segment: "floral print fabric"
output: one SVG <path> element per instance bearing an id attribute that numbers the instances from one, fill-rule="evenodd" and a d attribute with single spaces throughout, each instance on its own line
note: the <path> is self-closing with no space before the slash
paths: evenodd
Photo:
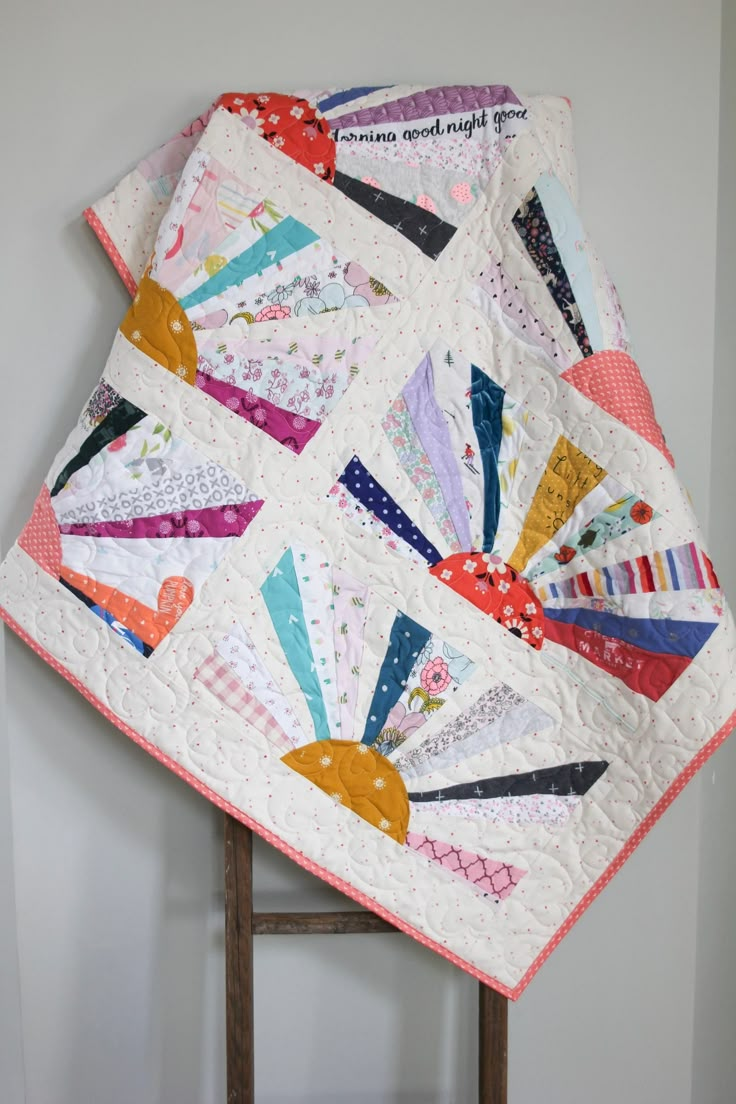
<path id="1" fill-rule="evenodd" d="M 541 201 L 535 189 L 531 189 L 513 219 L 513 223 L 530 257 L 549 290 L 557 306 L 565 318 L 584 357 L 590 356 L 594 351 L 570 282 Z"/>

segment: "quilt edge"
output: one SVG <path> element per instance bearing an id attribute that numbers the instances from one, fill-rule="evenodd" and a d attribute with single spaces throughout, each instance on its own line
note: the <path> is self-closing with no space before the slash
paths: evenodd
<path id="1" fill-rule="evenodd" d="M 725 741 L 736 727 L 736 709 L 726 721 L 671 783 L 604 871 L 578 903 L 529 967 L 510 994 L 511 999 L 516 1000 L 521 994 L 547 959 L 641 843 L 667 809 L 700 769 Z"/>
<path id="2" fill-rule="evenodd" d="M 83 212 L 83 216 L 99 240 L 131 297 L 135 296 L 137 289 L 136 281 L 101 220 L 92 207 L 87 207 Z"/>
<path id="3" fill-rule="evenodd" d="M 61 675 L 94 706 L 96 710 L 145 751 L 222 811 L 234 817 L 310 873 L 314 874 L 365 908 L 386 920 L 402 932 L 446 959 L 469 975 L 513 1001 L 518 999 L 547 959 L 640 844 L 673 801 L 736 727 L 736 709 L 672 782 L 605 870 L 578 903 L 537 956 L 514 987 L 510 987 L 475 967 L 469 962 L 435 941 L 376 901 L 312 860 L 212 790 L 154 745 L 119 717 L 21 626 L 1 604 L 0 619 L 51 667 Z"/>
<path id="4" fill-rule="evenodd" d="M 0 619 L 42 659 L 76 689 L 98 712 L 155 759 L 222 811 L 234 817 L 310 873 L 315 875 L 424 946 L 443 957 L 462 970 L 510 999 L 515 1000 L 516 990 L 483 972 L 447 948 L 438 943 L 379 903 L 312 860 L 211 789 L 149 741 L 119 717 L 71 672 L 29 634 L 1 604 Z"/>

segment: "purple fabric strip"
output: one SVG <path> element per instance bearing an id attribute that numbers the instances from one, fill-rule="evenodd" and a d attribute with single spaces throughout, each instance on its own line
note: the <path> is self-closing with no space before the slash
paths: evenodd
<path id="1" fill-rule="evenodd" d="M 196 377 L 196 386 L 226 408 L 252 424 L 286 447 L 297 453 L 301 452 L 317 431 L 322 423 L 287 411 L 252 393 L 220 380 L 209 374 L 198 371 Z"/>
<path id="2" fill-rule="evenodd" d="M 439 115 L 456 114 L 500 105 L 505 103 L 520 104 L 519 99 L 507 85 L 487 85 L 483 86 L 445 86 L 424 90 L 396 100 L 335 118 L 330 120 L 331 130 L 374 125 L 384 123 L 417 120 Z"/>
<path id="3" fill-rule="evenodd" d="M 673 549 L 673 552 L 678 564 L 678 574 L 680 581 L 684 584 L 683 589 L 698 589 L 699 585 L 697 577 L 693 567 L 692 550 L 692 545 L 685 544 Z"/>
<path id="4" fill-rule="evenodd" d="M 471 550 L 471 535 L 467 508 L 457 461 L 454 456 L 446 423 L 434 396 L 431 360 L 428 353 L 403 389 L 402 394 L 418 437 L 438 480 L 451 519 L 463 550 Z"/>
<path id="5" fill-rule="evenodd" d="M 263 499 L 249 502 L 197 509 L 126 520 L 68 524 L 60 526 L 61 532 L 65 534 L 94 537 L 131 538 L 151 539 L 173 537 L 195 538 L 200 537 L 236 537 L 242 535 L 263 504 Z"/>

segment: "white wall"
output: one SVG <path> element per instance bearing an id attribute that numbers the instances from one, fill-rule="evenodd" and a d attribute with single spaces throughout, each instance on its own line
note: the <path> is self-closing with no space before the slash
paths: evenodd
<path id="1" fill-rule="evenodd" d="M 0 980 L 0 1086 L 10 1104 L 23 1099 L 24 1081 L 22 1027 L 20 999 L 20 983 L 17 952 L 17 936 L 10 800 L 10 782 L 5 715 L 0 718 Z M 4 656 L 4 641 L 0 641 L 0 661 L 4 664 L 0 674 L 0 701 L 5 701 Z"/>
<path id="2" fill-rule="evenodd" d="M 394 81 L 504 81 L 522 90 L 566 93 L 575 109 L 583 216 L 619 288 L 669 442 L 703 521 L 710 503 L 713 376 L 720 14 L 719 0 L 623 0 L 618 3 L 470 0 L 461 5 L 374 0 L 357 8 L 330 0 L 252 4 L 222 0 L 210 4 L 40 0 L 5 12 L 0 77 L 4 94 L 4 357 L 2 533 L 6 546 L 16 536 L 47 467 L 100 372 L 127 295 L 78 213 L 142 155 L 196 114 L 220 90 Z M 30 651 L 9 636 L 6 650 L 16 898 L 27 1104 L 220 1104 L 223 1100 L 222 939 L 218 815 L 101 719 Z M 699 1022 L 693 1063 L 697 931 L 711 948 L 698 962 L 712 976 L 718 956 L 734 955 L 729 930 L 712 922 L 718 895 L 711 857 L 719 836 L 734 829 L 728 791 L 702 817 L 710 848 L 699 855 L 699 782 L 690 787 L 549 961 L 511 1014 L 510 1104 L 543 1098 L 550 1104 L 728 1104 L 717 1084 L 731 1057 L 727 1045 L 706 1045 L 733 989 L 717 1004 L 709 987 L 697 989 Z M 456 1102 L 474 1099 L 475 983 L 405 938 L 392 936 L 258 943 L 258 1104 Z M 258 899 L 294 909 L 335 897 L 263 845 L 256 850 Z M 16 1104 L 12 1063 L 0 1068 L 0 1098 Z M 13 946 L 12 918 L 0 911 L 0 948 Z M 0 893 L 10 843 L 0 821 Z M 703 906 L 698 923 L 695 887 L 701 857 Z M 3 758 L 0 754 L 0 807 L 5 804 Z"/>
<path id="3" fill-rule="evenodd" d="M 728 741 L 704 769 L 701 787 L 701 817 L 699 847 L 697 958 L 693 1073 L 693 1104 L 730 1104 L 736 1094 L 736 953 L 736 833 L 734 829 L 734 795 L 736 791 L 736 739 Z M 736 434 L 733 429 L 736 412 L 736 356 L 733 335 L 733 313 L 736 300 L 736 215 L 733 209 L 736 175 L 736 73 L 733 62 L 736 52 L 736 2 L 724 0 L 722 25 L 720 151 L 718 206 L 717 288 L 715 300 L 715 371 L 712 437 L 711 511 L 710 535 L 713 555 L 720 566 L 721 580 L 734 601 L 736 594 L 736 521 L 733 510 L 733 481 L 736 470 Z"/>

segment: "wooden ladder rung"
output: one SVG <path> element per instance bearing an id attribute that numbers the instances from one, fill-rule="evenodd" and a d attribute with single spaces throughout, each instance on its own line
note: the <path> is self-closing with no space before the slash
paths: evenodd
<path id="1" fill-rule="evenodd" d="M 396 927 L 369 911 L 313 912 L 294 913 L 276 912 L 252 912 L 252 831 L 231 816 L 225 816 L 225 861 L 227 1092 L 227 1104 L 254 1104 L 253 1001 L 253 935 L 353 934 L 398 932 Z M 481 983 L 479 987 L 479 1104 L 507 1104 L 507 999 Z"/>
<path id="2" fill-rule="evenodd" d="M 252 930 L 254 935 L 315 935 L 338 934 L 393 933 L 399 930 L 389 922 L 370 912 L 363 910 L 342 911 L 291 913 L 282 912 L 268 913 L 254 913 L 252 919 Z"/>

